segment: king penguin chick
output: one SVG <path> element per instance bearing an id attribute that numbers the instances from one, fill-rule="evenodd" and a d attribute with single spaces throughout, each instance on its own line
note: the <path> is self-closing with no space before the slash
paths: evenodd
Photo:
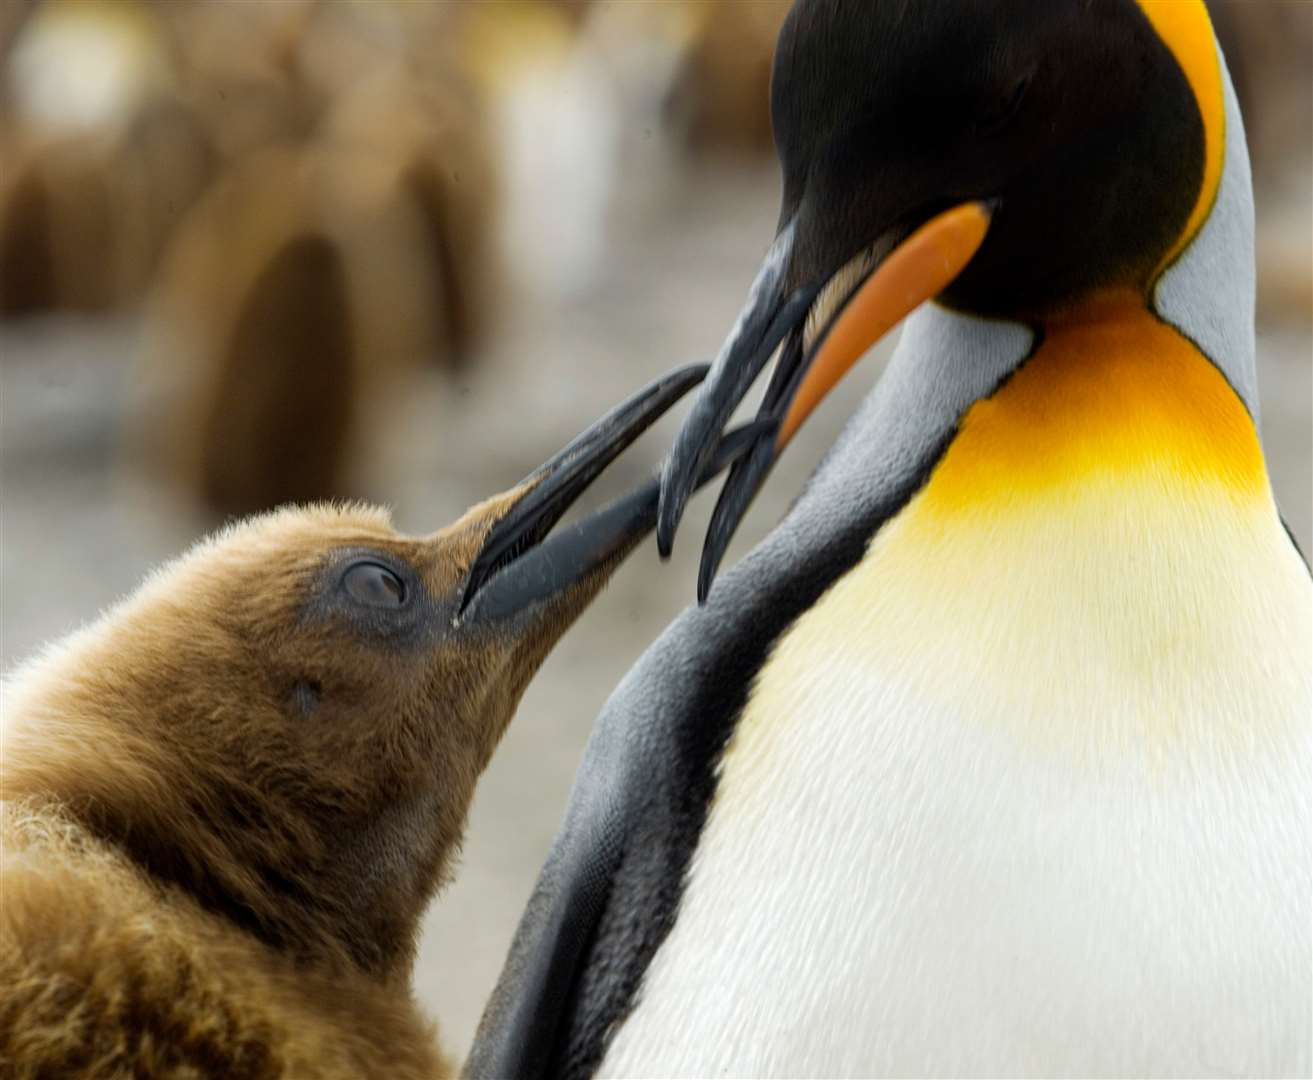
<path id="1" fill-rule="evenodd" d="M 477 506 L 449 528 L 416 539 L 397 534 L 383 511 L 359 506 L 290 507 L 235 524 L 156 572 L 128 599 L 15 671 L 4 683 L 2 912 L 0 916 L 0 1070 L 7 1076 L 424 1077 L 446 1073 L 429 1025 L 411 997 L 410 974 L 421 913 L 450 870 L 475 786 L 534 671 L 655 517 L 656 480 L 638 503 L 626 498 L 538 543 L 596 474 L 706 371 L 694 366 L 659 381 L 604 419 L 517 488 Z"/>
<path id="2" fill-rule="evenodd" d="M 665 466 L 657 542 L 668 551 L 694 478 L 751 384 L 778 353 L 759 419 L 776 423 L 732 470 L 710 521 L 696 608 L 684 613 L 627 676 L 597 721 L 568 811 L 470 1055 L 472 1076 L 1308 1076 L 1311 1066 L 1310 866 L 1313 582 L 1277 510 L 1259 437 L 1254 342 L 1253 206 L 1243 124 L 1203 3 L 1190 0 L 797 0 L 780 33 L 772 83 L 772 117 L 785 183 L 775 240 Z M 881 381 L 784 519 L 755 551 L 710 586 L 730 535 L 806 413 L 877 338 L 914 310 Z"/>

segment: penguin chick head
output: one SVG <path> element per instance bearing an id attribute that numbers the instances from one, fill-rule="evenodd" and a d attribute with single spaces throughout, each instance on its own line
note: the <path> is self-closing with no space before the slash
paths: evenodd
<path id="1" fill-rule="evenodd" d="M 153 574 L 130 598 L 18 670 L 5 681 L 4 797 L 56 802 L 98 837 L 121 849 L 150 879 L 181 891 L 210 911 L 301 961 L 350 965 L 386 981 L 407 979 L 420 916 L 456 851 L 476 784 L 535 669 L 646 528 L 574 525 L 569 550 L 550 549 L 547 563 L 525 568 L 532 585 L 507 572 L 533 560 L 544 534 L 598 471 L 703 373 L 698 368 L 661 382 L 591 430 L 517 488 L 475 507 L 452 526 L 423 537 L 402 536 L 381 510 L 360 506 L 291 507 L 236 523 Z M 469 578 L 476 563 L 483 568 L 472 598 Z M 655 512 L 655 483 L 648 497 L 647 529 Z"/>
<path id="2" fill-rule="evenodd" d="M 486 530 L 514 496 L 477 506 L 452 527 L 425 538 L 403 538 L 378 509 L 324 506 L 280 510 L 231 527 L 155 573 L 129 600 L 19 675 L 11 707 L 22 726 L 6 739 L 6 795 L 50 792 L 126 847 L 135 862 L 278 947 L 315 950 L 340 945 L 363 967 L 383 971 L 409 955 L 416 921 L 456 848 L 473 790 L 527 683 L 548 649 L 601 584 L 598 575 L 524 622 L 468 629 L 453 624 L 462 583 Z"/>

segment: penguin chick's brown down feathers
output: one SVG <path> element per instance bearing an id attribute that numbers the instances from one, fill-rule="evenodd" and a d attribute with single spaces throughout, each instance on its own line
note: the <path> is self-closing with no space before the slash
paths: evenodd
<path id="1" fill-rule="evenodd" d="M 476 507 L 448 529 L 418 539 L 397 535 L 384 512 L 358 506 L 287 508 L 235 524 L 152 575 L 131 597 L 13 672 L 4 683 L 0 909 L 0 1073 L 7 1077 L 434 1077 L 449 1072 L 409 985 L 422 910 L 448 873 L 476 785 L 532 673 L 655 518 L 655 480 L 642 515 L 585 520 L 540 545 L 543 536 L 606 463 L 703 374 L 697 369 L 653 385 L 638 404 L 606 419 L 517 488 Z"/>

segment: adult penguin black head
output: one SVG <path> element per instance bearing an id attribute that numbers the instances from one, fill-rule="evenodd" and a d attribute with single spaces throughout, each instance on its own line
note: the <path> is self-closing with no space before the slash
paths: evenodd
<path id="1" fill-rule="evenodd" d="M 1206 218 L 1222 172 L 1224 114 L 1220 72 L 1206 10 L 1192 0 L 961 0 L 953 2 L 798 0 L 780 33 L 772 91 L 773 123 L 784 175 L 783 205 L 776 240 L 667 464 L 662 483 L 658 544 L 667 555 L 692 486 L 730 416 L 777 347 L 781 355 L 760 412 L 773 427 L 734 468 L 715 511 L 704 551 L 698 596 L 703 600 L 728 541 L 772 464 L 812 407 L 871 344 L 919 304 L 934 297 L 959 311 L 1038 324 L 1100 291 L 1128 289 L 1144 296 Z"/>

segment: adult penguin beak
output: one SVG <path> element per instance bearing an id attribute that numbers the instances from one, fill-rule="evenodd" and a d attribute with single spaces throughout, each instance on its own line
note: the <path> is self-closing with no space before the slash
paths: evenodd
<path id="1" fill-rule="evenodd" d="M 709 372 L 705 384 L 666 461 L 661 478 L 657 530 L 659 552 L 667 558 L 686 503 L 717 453 L 725 425 L 777 348 L 781 353 L 757 417 L 755 441 L 738 456 L 719 498 L 704 544 L 698 584 L 698 603 L 704 603 L 727 546 L 770 469 L 810 413 L 870 347 L 922 303 L 940 294 L 965 268 L 985 239 L 994 204 L 971 200 L 941 212 L 913 230 L 890 228 L 872 245 L 827 274 L 810 278 L 800 271 L 808 244 L 797 233 L 796 218 L 781 230 L 754 283 L 744 309 Z"/>
<path id="2" fill-rule="evenodd" d="M 457 617 L 466 622 L 492 622 L 506 619 L 568 593 L 600 569 L 614 565 L 655 527 L 659 485 L 655 477 L 642 486 L 547 539 L 554 526 L 606 467 L 690 390 L 707 376 L 707 364 L 685 366 L 655 381 L 600 419 L 513 489 L 523 493 L 489 529 L 467 575 Z M 720 472 L 762 433 L 754 423 L 724 437 L 703 468 L 704 482 Z"/>

